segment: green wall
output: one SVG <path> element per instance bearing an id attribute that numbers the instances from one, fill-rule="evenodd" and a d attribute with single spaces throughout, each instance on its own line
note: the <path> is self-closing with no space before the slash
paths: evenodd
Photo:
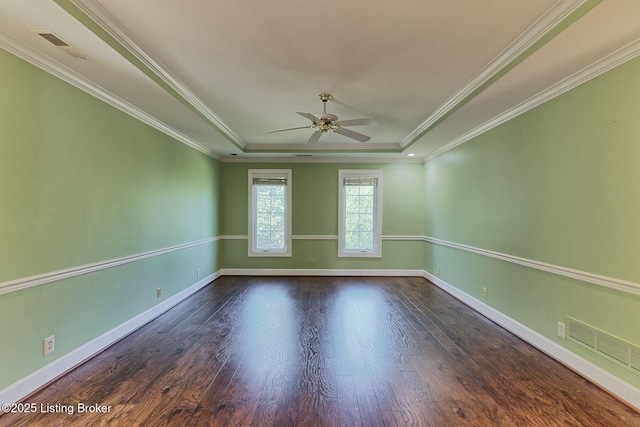
<path id="1" fill-rule="evenodd" d="M 640 283 L 640 264 L 637 259 L 640 236 L 640 200 L 637 189 L 640 178 L 640 125 L 640 59 L 635 59 L 430 161 L 425 164 L 425 234 L 435 238 L 605 276 Z M 634 385 L 640 388 L 640 376 L 567 340 L 556 338 L 556 323 L 570 316 L 640 346 L 640 297 L 428 242 L 425 246 L 425 269 L 434 274 L 439 266 L 442 279 Z M 482 300 L 482 286 L 488 287 L 488 299 Z"/>
<path id="2" fill-rule="evenodd" d="M 292 235 L 338 236 L 338 170 L 343 169 L 381 169 L 383 174 L 382 236 L 423 236 L 424 195 L 423 164 L 414 163 L 378 164 L 294 163 L 277 164 L 269 163 L 225 163 L 221 165 L 222 172 L 221 209 L 222 235 L 246 236 L 248 232 L 248 169 L 292 169 Z M 274 258 L 248 257 L 248 239 L 224 239 L 221 263 L 225 268 L 322 269 L 422 269 L 423 245 L 420 241 L 383 240 L 382 258 L 337 258 L 337 240 L 293 240 L 293 256 L 289 258 Z M 315 259 L 314 267 L 309 266 L 309 259 Z"/>
<path id="3" fill-rule="evenodd" d="M 0 49 L 0 204 L 0 283 L 138 254 L 214 237 L 220 233 L 218 222 L 220 167 L 217 162 Z M 216 242 L 0 296 L 0 390 L 197 282 L 195 269 L 199 269 L 201 278 L 218 271 Z M 56 335 L 56 352 L 46 357 L 42 356 L 42 340 L 52 334 Z M 162 299 L 156 299 L 156 287 L 163 287 Z"/>
<path id="4" fill-rule="evenodd" d="M 247 169 L 285 168 L 293 171 L 293 236 L 336 236 L 338 231 L 338 169 L 383 169 L 383 236 L 426 236 L 629 281 L 640 282 L 640 265 L 634 257 L 640 236 L 640 201 L 634 190 L 640 179 L 640 170 L 635 163 L 640 156 L 640 60 L 631 61 L 426 163 L 367 164 L 353 163 L 219 163 L 1 50 L 0 55 L 0 283 L 220 236 L 247 236 Z M 195 268 L 203 278 L 221 269 L 332 269 L 427 270 L 454 286 L 639 388 L 639 375 L 555 334 L 556 322 L 571 316 L 639 346 L 640 297 L 421 240 L 384 239 L 382 258 L 337 258 L 337 240 L 295 239 L 291 258 L 248 258 L 246 238 L 227 239 L 0 296 L 0 367 L 0 390 L 157 304 L 155 288 L 163 287 L 163 300 L 195 283 Z M 56 353 L 42 357 L 42 338 L 56 334 Z M 482 287 L 488 287 L 488 299 L 482 299 Z"/>

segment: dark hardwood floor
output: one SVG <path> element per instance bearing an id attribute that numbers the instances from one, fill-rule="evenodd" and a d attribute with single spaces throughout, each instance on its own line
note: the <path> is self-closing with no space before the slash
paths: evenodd
<path id="1" fill-rule="evenodd" d="M 380 426 L 384 425 L 451 426 L 640 426 L 640 414 L 480 315 L 422 278 L 252 277 L 223 277 L 49 386 L 24 401 L 39 405 L 36 414 L 8 414 L 0 416 L 0 426 L 216 426 L 220 425 L 291 426 Z M 78 404 L 106 406 L 107 413 L 77 412 Z"/>

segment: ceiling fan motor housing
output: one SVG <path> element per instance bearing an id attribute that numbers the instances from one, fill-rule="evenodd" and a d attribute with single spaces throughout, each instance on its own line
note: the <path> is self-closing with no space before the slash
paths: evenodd
<path id="1" fill-rule="evenodd" d="M 315 115 L 319 120 L 321 122 L 325 123 L 329 123 L 334 122 L 338 120 L 338 118 L 336 115 L 328 113 L 324 113 L 320 114 Z"/>
<path id="2" fill-rule="evenodd" d="M 372 139 L 368 136 L 345 128 L 345 126 L 373 125 L 379 122 L 377 119 L 371 118 L 353 119 L 340 122 L 337 115 L 327 113 L 326 108 L 327 101 L 333 97 L 327 93 L 322 93 L 318 96 L 323 104 L 323 112 L 320 114 L 314 114 L 303 112 L 297 112 L 295 113 L 311 121 L 313 125 L 302 126 L 291 128 L 272 130 L 274 131 L 266 131 L 269 133 L 301 129 L 315 128 L 317 129 L 311 136 L 306 143 L 309 144 L 316 143 L 322 134 L 328 132 L 334 132 L 355 140 L 362 142 L 366 142 Z"/>
<path id="3" fill-rule="evenodd" d="M 337 122 L 338 118 L 337 116 L 329 113 L 324 113 L 316 115 L 318 121 L 317 123 L 320 131 L 325 132 L 337 129 L 337 126 L 335 122 Z"/>

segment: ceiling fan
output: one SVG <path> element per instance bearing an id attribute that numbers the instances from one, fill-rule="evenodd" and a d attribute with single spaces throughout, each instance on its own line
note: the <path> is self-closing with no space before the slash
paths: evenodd
<path id="1" fill-rule="evenodd" d="M 379 120 L 374 118 L 366 118 L 347 120 L 338 120 L 338 116 L 326 112 L 326 103 L 333 97 L 327 93 L 322 93 L 317 96 L 323 103 L 323 113 L 315 115 L 303 112 L 295 112 L 298 114 L 310 120 L 313 124 L 305 126 L 265 131 L 268 133 L 280 132 L 285 131 L 301 129 L 318 128 L 305 143 L 308 144 L 316 143 L 322 135 L 324 133 L 331 131 L 356 140 L 362 142 L 368 142 L 372 137 L 344 128 L 350 126 L 375 125 L 379 123 Z"/>

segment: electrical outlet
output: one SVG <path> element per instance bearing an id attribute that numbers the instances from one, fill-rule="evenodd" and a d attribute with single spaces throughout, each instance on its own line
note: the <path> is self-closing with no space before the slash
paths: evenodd
<path id="1" fill-rule="evenodd" d="M 487 289 L 488 288 L 484 287 L 482 289 L 482 294 L 483 298 L 487 298 Z"/>
<path id="2" fill-rule="evenodd" d="M 563 323 L 559 321 L 557 323 L 557 333 L 558 337 L 565 339 L 566 339 L 566 325 Z"/>
<path id="3" fill-rule="evenodd" d="M 161 298 L 162 294 L 162 288 L 157 288 L 157 298 Z"/>
<path id="4" fill-rule="evenodd" d="M 440 274 L 440 268 L 438 265 L 436 268 L 436 274 Z"/>
<path id="5" fill-rule="evenodd" d="M 200 276 L 200 269 L 196 269 L 195 272 L 196 270 L 196 278 L 199 278 Z"/>
<path id="6" fill-rule="evenodd" d="M 43 355 L 46 356 L 54 352 L 55 350 L 55 335 L 53 335 L 43 340 Z"/>
<path id="7" fill-rule="evenodd" d="M 315 260 L 313 259 L 309 259 L 309 266 L 314 266 L 315 264 Z"/>

